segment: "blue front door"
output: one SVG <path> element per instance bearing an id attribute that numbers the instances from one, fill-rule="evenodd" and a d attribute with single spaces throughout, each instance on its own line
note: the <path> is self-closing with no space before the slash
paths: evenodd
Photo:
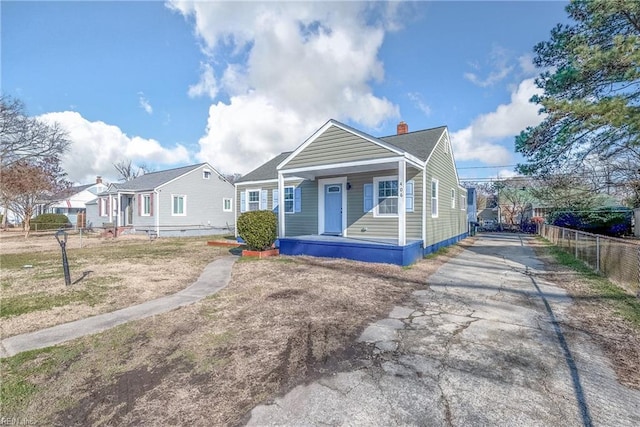
<path id="1" fill-rule="evenodd" d="M 330 184 L 325 186 L 324 193 L 325 197 L 324 210 L 324 230 L 325 234 L 335 234 L 337 235 L 342 234 L 342 184 Z"/>

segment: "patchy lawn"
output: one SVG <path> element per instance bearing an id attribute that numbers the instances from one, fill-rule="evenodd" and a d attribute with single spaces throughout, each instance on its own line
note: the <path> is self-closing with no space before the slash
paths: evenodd
<path id="1" fill-rule="evenodd" d="M 348 261 L 302 257 L 282 257 L 257 261 L 240 261 L 235 264 L 230 285 L 214 296 L 193 305 L 147 319 L 126 324 L 97 335 L 80 339 L 62 346 L 20 354 L 0 362 L 3 373 L 2 416 L 15 416 L 38 423 L 60 425 L 236 425 L 256 405 L 317 375 L 348 367 L 353 355 L 365 347 L 354 344 L 355 338 L 370 321 L 385 316 L 413 290 L 426 287 L 430 276 L 442 263 L 463 249 L 457 245 L 434 258 L 421 261 L 410 268 Z"/>
<path id="2" fill-rule="evenodd" d="M 565 289 L 574 300 L 570 310 L 571 326 L 588 332 L 595 341 L 602 347 L 612 363 L 621 384 L 640 390 L 640 299 L 627 293 L 621 288 L 613 284 L 605 278 L 596 274 L 579 260 L 540 238 L 532 244 L 539 258 L 545 262 L 546 273 L 544 278 Z"/>
<path id="3" fill-rule="evenodd" d="M 229 254 L 228 249 L 206 246 L 207 238 L 166 238 L 151 241 L 147 238 L 135 236 L 123 236 L 116 239 L 108 238 L 84 237 L 83 248 L 79 247 L 79 235 L 68 241 L 68 255 L 72 285 L 65 287 L 60 248 L 52 235 L 35 237 L 1 240 L 0 265 L 2 269 L 0 288 L 2 295 L 0 306 L 0 333 L 3 338 L 115 310 L 177 292 L 195 281 L 208 263 L 221 256 Z"/>

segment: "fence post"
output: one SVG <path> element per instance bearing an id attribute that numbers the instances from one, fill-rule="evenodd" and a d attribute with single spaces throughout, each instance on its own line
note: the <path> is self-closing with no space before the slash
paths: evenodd
<path id="1" fill-rule="evenodd" d="M 578 259 L 578 245 L 579 233 L 576 229 L 575 236 L 575 258 Z"/>
<path id="2" fill-rule="evenodd" d="M 596 236 L 596 272 L 598 273 L 600 270 L 600 237 L 598 236 Z"/>

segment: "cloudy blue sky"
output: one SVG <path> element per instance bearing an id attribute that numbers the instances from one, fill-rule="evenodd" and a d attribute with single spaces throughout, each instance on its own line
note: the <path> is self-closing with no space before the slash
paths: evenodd
<path id="1" fill-rule="evenodd" d="M 71 179 L 78 183 L 91 182 L 97 174 L 115 180 L 114 162 L 125 159 L 159 169 L 206 161 L 224 173 L 246 173 L 281 151 L 292 150 L 332 117 L 377 137 L 393 134 L 399 121 L 404 119 L 412 130 L 448 125 L 461 178 L 508 176 L 519 159 L 512 144 L 519 131 L 542 120 L 528 100 L 537 91 L 533 80 L 539 73 L 531 63 L 535 43 L 548 39 L 552 26 L 566 21 L 565 2 L 353 2 L 241 2 L 141 1 L 91 2 L 1 1 L 1 80 L 3 93 L 24 100 L 29 114 L 60 122 L 74 142 L 63 163 Z"/>

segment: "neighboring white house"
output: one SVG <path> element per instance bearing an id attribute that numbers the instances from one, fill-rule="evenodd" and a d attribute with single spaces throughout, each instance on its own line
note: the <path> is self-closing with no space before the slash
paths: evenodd
<path id="1" fill-rule="evenodd" d="M 98 176 L 95 183 L 72 187 L 50 197 L 42 206 L 39 213 L 48 213 L 63 214 L 67 216 L 70 222 L 74 227 L 78 226 L 78 215 L 86 212 L 87 203 L 95 199 L 98 194 L 107 190 L 107 186 L 102 182 L 102 178 Z M 86 224 L 80 224 L 81 227 Z"/>

